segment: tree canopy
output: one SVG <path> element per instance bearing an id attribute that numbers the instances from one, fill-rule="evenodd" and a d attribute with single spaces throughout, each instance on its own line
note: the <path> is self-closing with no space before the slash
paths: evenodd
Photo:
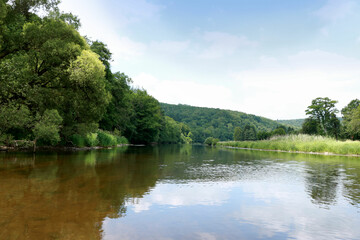
<path id="1" fill-rule="evenodd" d="M 340 129 L 340 122 L 336 115 L 339 111 L 334 107 L 337 102 L 326 97 L 324 98 L 319 97 L 313 100 L 311 105 L 305 110 L 306 114 L 310 116 L 308 117 L 317 123 L 317 133 L 321 135 L 325 135 L 338 137 Z"/>
<path id="2" fill-rule="evenodd" d="M 79 34 L 78 29 L 80 25 L 79 19 L 71 13 L 59 12 L 57 0 L 0 0 L 0 139 L 25 139 L 42 142 L 49 144 L 56 144 L 61 141 L 64 145 L 87 141 L 96 142 L 96 137 L 116 138 L 120 134 L 124 135 L 132 141 L 138 143 L 148 143 L 158 141 L 162 130 L 169 130 L 169 125 L 174 124 L 184 130 L 183 125 L 166 119 L 161 111 L 159 102 L 143 90 L 130 88 L 131 80 L 126 74 L 118 72 L 112 73 L 111 68 L 112 55 L 105 42 L 87 40 Z M 185 134 L 183 130 L 176 141 L 183 141 L 191 136 L 190 131 Z M 112 137 L 108 132 L 98 131 L 99 127 L 104 130 L 117 132 Z M 43 12 L 41 17 L 36 13 L 40 10 Z"/>

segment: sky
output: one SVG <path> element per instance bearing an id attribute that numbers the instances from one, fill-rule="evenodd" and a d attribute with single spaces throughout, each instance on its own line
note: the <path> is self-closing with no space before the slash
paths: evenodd
<path id="1" fill-rule="evenodd" d="M 133 81 L 133 86 L 143 88 L 161 102 L 235 110 L 274 119 L 293 119 L 306 117 L 305 110 L 316 97 L 328 97 L 339 102 L 336 107 L 340 110 L 352 100 L 360 97 L 360 1 L 355 0 L 185 0 L 63 0 L 59 8 L 65 12 L 71 12 L 79 17 L 82 25 L 79 32 L 93 40 L 99 40 L 105 43 L 113 54 L 112 71 L 125 72 Z"/>

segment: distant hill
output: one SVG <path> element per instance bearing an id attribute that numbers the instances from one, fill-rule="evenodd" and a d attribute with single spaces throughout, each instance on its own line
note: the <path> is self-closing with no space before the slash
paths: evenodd
<path id="1" fill-rule="evenodd" d="M 281 124 L 290 126 L 296 129 L 298 129 L 302 128 L 302 125 L 305 120 L 306 119 L 293 119 L 291 120 L 277 120 L 277 122 Z"/>
<path id="2" fill-rule="evenodd" d="M 203 143 L 206 138 L 211 136 L 220 139 L 221 141 L 232 140 L 235 127 L 239 127 L 244 128 L 245 125 L 249 123 L 254 125 L 258 131 L 270 131 L 282 124 L 280 124 L 273 120 L 262 117 L 235 111 L 201 107 L 195 107 L 187 105 L 178 104 L 178 105 L 162 103 L 161 104 L 164 114 L 179 122 L 183 122 L 189 126 L 193 134 L 192 141 Z"/>
<path id="3" fill-rule="evenodd" d="M 296 129 L 301 129 L 302 127 L 302 125 L 305 120 L 306 119 L 292 119 L 290 120 L 277 120 L 278 123 L 281 124 L 292 127 Z M 340 117 L 337 118 L 340 120 L 340 123 L 343 119 Z"/>

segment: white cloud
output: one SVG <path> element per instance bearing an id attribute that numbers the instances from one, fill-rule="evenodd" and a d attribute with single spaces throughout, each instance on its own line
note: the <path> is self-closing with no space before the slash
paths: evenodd
<path id="1" fill-rule="evenodd" d="M 237 50 L 243 47 L 253 47 L 258 44 L 254 41 L 250 41 L 247 37 L 243 36 L 238 36 L 227 33 L 221 32 L 204 32 L 203 39 L 211 45 L 208 48 L 201 52 L 199 56 L 202 58 L 211 59 L 219 58 L 230 55 L 234 54 Z"/>
<path id="2" fill-rule="evenodd" d="M 242 107 L 242 110 L 249 113 L 253 112 L 274 119 L 295 118 L 304 117 L 304 111 L 314 98 L 319 97 L 329 97 L 332 99 L 340 101 L 339 109 L 358 96 L 360 85 L 360 60 L 349 58 L 332 53 L 318 50 L 311 51 L 303 51 L 291 56 L 289 56 L 282 61 L 277 61 L 272 58 L 270 62 L 266 58 L 262 57 L 258 66 L 249 70 L 239 72 L 234 75 L 237 82 L 232 89 L 237 89 L 243 97 L 236 99 Z"/>
<path id="3" fill-rule="evenodd" d="M 238 209 L 233 213 L 233 217 L 243 223 L 244 222 L 260 227 L 259 236 L 267 238 L 274 237 L 274 233 L 286 233 L 290 239 L 354 239 L 358 238 L 360 232 L 357 227 L 358 221 L 342 213 L 343 209 L 333 206 L 331 211 L 325 210 L 321 210 L 311 203 L 299 188 L 294 186 L 289 185 L 285 186 L 281 184 L 270 184 L 266 185 L 254 183 L 255 184 L 244 184 L 242 188 L 244 192 L 254 197 L 254 200 L 258 201 L 269 200 L 271 204 L 261 204 L 242 206 L 241 204 Z M 339 218 L 332 218 L 336 215 Z M 332 228 L 332 232 L 327 230 Z"/>
<path id="4" fill-rule="evenodd" d="M 328 21 L 336 21 L 339 19 L 343 18 L 352 13 L 356 5 L 357 5 L 355 1 L 349 0 L 328 0 L 326 4 L 316 11 L 313 13 L 317 16 L 323 20 Z"/>
<path id="5" fill-rule="evenodd" d="M 174 207 L 187 206 L 200 205 L 209 206 L 216 205 L 220 205 L 226 202 L 229 197 L 229 193 L 230 189 L 235 185 L 231 182 L 224 182 L 220 184 L 208 183 L 190 183 L 181 185 L 181 184 L 175 186 L 171 184 L 158 184 L 155 189 L 152 190 L 151 194 L 139 199 L 135 202 L 131 201 L 127 203 L 127 206 L 132 208 L 133 211 L 137 213 L 144 211 L 149 210 L 152 205 L 166 205 L 169 207 Z"/>
<path id="6" fill-rule="evenodd" d="M 153 96 L 161 102 L 176 104 L 181 103 L 195 106 L 210 107 L 233 108 L 232 101 L 232 91 L 229 89 L 221 85 L 209 84 L 203 84 L 188 80 L 189 81 L 167 80 L 161 80 L 147 73 L 141 73 L 133 78 L 134 86 L 143 87 Z"/>
<path id="7" fill-rule="evenodd" d="M 190 42 L 191 41 L 169 41 L 165 40 L 163 41 L 157 42 L 153 42 L 150 44 L 150 48 L 154 51 L 157 52 L 161 52 L 171 54 L 179 53 L 184 51 L 189 48 Z"/>

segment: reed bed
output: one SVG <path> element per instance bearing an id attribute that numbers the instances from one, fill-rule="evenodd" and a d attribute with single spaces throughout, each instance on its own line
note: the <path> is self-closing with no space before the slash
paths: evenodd
<path id="1" fill-rule="evenodd" d="M 296 152 L 323 153 L 328 153 L 346 155 L 360 155 L 360 141 L 353 141 L 349 140 L 343 141 L 328 137 L 300 134 L 298 135 L 275 136 L 268 140 L 254 141 L 235 141 L 219 142 L 218 145 L 223 146 L 235 147 L 242 148 L 261 149 L 266 150 L 276 150 Z"/>

